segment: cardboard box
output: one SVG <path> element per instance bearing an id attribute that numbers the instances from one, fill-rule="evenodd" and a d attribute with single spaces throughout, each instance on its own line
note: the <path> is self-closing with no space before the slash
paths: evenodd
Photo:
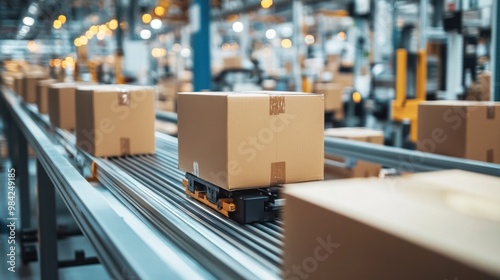
<path id="1" fill-rule="evenodd" d="M 358 160 L 353 168 L 347 168 L 325 164 L 325 179 L 342 178 L 375 177 L 378 177 L 381 169 L 381 165 L 369 162 Z M 332 128 L 325 130 L 325 136 L 330 137 L 339 138 L 371 143 L 375 144 L 384 145 L 384 135 L 383 131 L 374 130 L 365 128 L 350 128 Z M 325 158 L 339 163 L 346 163 L 345 158 L 333 155 L 325 155 Z"/>
<path id="2" fill-rule="evenodd" d="M 417 149 L 421 151 L 456 157 L 495 163 L 500 163 L 500 103 L 496 102 L 452 101 L 429 101 L 420 104 L 418 108 L 418 134 Z"/>
<path id="3" fill-rule="evenodd" d="M 333 76 L 333 80 L 334 82 L 339 84 L 343 87 L 352 87 L 354 84 L 354 75 L 353 73 L 349 73 L 335 72 Z"/>
<path id="4" fill-rule="evenodd" d="M 46 74 L 42 72 L 32 72 L 34 73 L 25 74 L 24 77 L 23 82 L 22 93 L 23 101 L 26 103 L 36 103 L 36 88 L 38 81 L 48 78 Z"/>
<path id="5" fill-rule="evenodd" d="M 284 246 L 283 279 L 480 279 L 500 279 L 500 211 L 500 178 L 455 170 L 444 171 L 418 174 L 399 179 L 353 179 L 285 185 L 284 195 L 286 202 L 284 209 Z"/>
<path id="6" fill-rule="evenodd" d="M 315 83 L 314 88 L 314 92 L 320 94 L 324 94 L 325 104 L 325 112 L 337 111 L 343 109 L 343 88 L 341 85 L 333 83 Z"/>
<path id="7" fill-rule="evenodd" d="M 56 81 L 55 79 L 44 79 L 46 80 L 42 80 L 38 81 L 36 89 L 36 102 L 38 109 L 38 111 L 42 114 L 48 114 L 48 96 L 49 86 L 57 82 Z"/>
<path id="8" fill-rule="evenodd" d="M 155 93 L 153 87 L 122 85 L 103 85 L 99 86 L 82 86 L 77 88 L 76 103 L 80 105 L 76 107 L 76 141 L 78 147 L 94 156 L 103 157 L 143 154 L 151 154 L 155 152 Z"/>
<path id="9" fill-rule="evenodd" d="M 85 83 L 78 83 L 71 82 L 67 83 L 54 83 L 49 86 L 48 97 L 48 113 L 51 123 L 58 127 L 62 129 L 71 130 L 75 129 L 75 98 L 76 88 L 80 85 L 85 85 Z"/>
<path id="10" fill-rule="evenodd" d="M 491 99 L 491 73 L 487 72 L 482 72 L 482 73 L 478 75 L 478 81 L 477 83 L 473 83 L 469 89 L 466 93 L 465 99 L 467 100 L 476 101 L 490 101 Z"/>
<path id="11" fill-rule="evenodd" d="M 176 103 L 175 100 L 167 100 L 163 101 L 157 101 L 156 103 L 156 107 L 158 110 L 170 112 L 175 112 L 175 107 Z"/>
<path id="12" fill-rule="evenodd" d="M 286 92 L 251 92 L 247 93 L 209 92 L 206 93 L 178 93 L 178 104 L 179 169 L 193 174 L 220 187 L 230 190 L 261 187 L 285 183 L 318 180 L 323 179 L 324 150 L 324 132 L 323 95 Z"/>
<path id="13" fill-rule="evenodd" d="M 24 75 L 21 73 L 17 73 L 13 76 L 14 80 L 13 87 L 14 92 L 18 95 L 21 95 L 23 91 L 23 89 L 24 81 L 23 83 Z"/>
<path id="14" fill-rule="evenodd" d="M 224 69 L 238 69 L 242 68 L 242 60 L 240 56 L 229 56 L 231 57 L 227 57 L 223 58 Z"/>

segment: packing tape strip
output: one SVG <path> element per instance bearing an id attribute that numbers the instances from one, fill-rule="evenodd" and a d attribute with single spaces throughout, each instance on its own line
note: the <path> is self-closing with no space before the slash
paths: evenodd
<path id="1" fill-rule="evenodd" d="M 276 185 L 282 184 L 286 182 L 286 162 L 274 162 L 272 163 L 271 164 L 271 177 L 270 184 L 271 186 Z"/>
<path id="2" fill-rule="evenodd" d="M 130 93 L 128 90 L 124 89 L 119 89 L 117 93 L 118 95 L 118 105 L 125 106 L 129 106 L 130 104 Z"/>
<path id="3" fill-rule="evenodd" d="M 272 115 L 278 115 L 282 113 L 285 113 L 285 98 L 284 96 L 272 95 L 271 94 L 270 99 L 269 114 Z"/>

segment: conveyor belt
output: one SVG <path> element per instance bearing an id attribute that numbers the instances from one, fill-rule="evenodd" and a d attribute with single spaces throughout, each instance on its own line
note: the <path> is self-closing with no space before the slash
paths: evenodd
<path id="1" fill-rule="evenodd" d="M 84 154 L 86 158 L 97 163 L 99 180 L 120 200 L 134 210 L 141 219 L 155 227 L 165 237 L 172 240 L 217 278 L 243 278 L 276 279 L 280 276 L 282 237 L 282 221 L 260 224 L 242 225 L 226 218 L 204 205 L 186 196 L 182 183 L 183 174 L 177 167 L 177 138 L 156 132 L 156 155 L 151 155 L 119 157 L 106 159 L 94 158 Z M 25 106 L 34 119 L 47 129 L 47 133 L 53 133 L 59 137 L 61 143 L 70 154 L 81 156 L 82 152 L 77 152 L 74 146 L 75 138 L 73 134 L 53 127 L 46 116 L 40 116 L 33 105 Z"/>

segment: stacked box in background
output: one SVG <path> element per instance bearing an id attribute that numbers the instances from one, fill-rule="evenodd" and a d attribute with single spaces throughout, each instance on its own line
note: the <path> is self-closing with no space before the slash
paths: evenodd
<path id="1" fill-rule="evenodd" d="M 29 103 L 36 103 L 37 95 L 37 89 L 36 89 L 38 81 L 45 79 L 48 77 L 46 73 L 42 72 L 31 72 L 33 73 L 28 73 L 24 75 L 22 91 L 22 95 L 24 102 Z"/>
<path id="2" fill-rule="evenodd" d="M 178 118 L 179 168 L 227 190 L 263 187 L 284 183 L 318 180 L 323 180 L 324 148 L 324 103 L 323 96 L 318 94 L 289 93 L 285 92 L 252 92 L 246 93 L 224 92 L 212 92 L 208 93 L 178 93 Z"/>
<path id="3" fill-rule="evenodd" d="M 417 149 L 421 151 L 463 158 L 494 163 L 500 163 L 500 103 L 496 102 L 462 101 L 428 101 L 419 105 L 418 110 L 419 121 L 418 124 L 418 134 Z"/>
<path id="4" fill-rule="evenodd" d="M 283 279 L 500 279 L 500 211 L 500 178 L 456 170 L 416 174 L 397 179 L 353 179 L 305 183 L 285 186 L 284 194 L 286 202 L 284 209 L 284 245 L 282 273 Z"/>
<path id="5" fill-rule="evenodd" d="M 24 82 L 23 83 L 24 75 L 21 73 L 17 73 L 13 75 L 14 82 L 13 80 L 13 88 L 14 92 L 18 95 L 22 95 L 23 90 L 23 86 Z"/>
<path id="6" fill-rule="evenodd" d="M 483 72 L 478 75 L 478 82 L 472 84 L 466 94 L 465 98 L 466 100 L 477 101 L 490 101 L 491 99 L 491 73 L 489 72 Z"/>
<path id="7" fill-rule="evenodd" d="M 344 178 L 371 177 L 378 177 L 381 169 L 381 165 L 365 161 L 357 160 L 355 166 L 346 168 L 325 164 L 325 179 Z M 365 128 L 333 128 L 325 130 L 325 136 L 328 137 L 339 138 L 371 143 L 380 145 L 384 145 L 384 135 L 383 131 L 374 130 Z M 325 155 L 326 160 L 332 160 L 339 163 L 343 163 L 348 165 L 351 163 L 346 162 L 344 158 L 332 155 Z"/>
<path id="8" fill-rule="evenodd" d="M 76 142 L 78 147 L 94 156 L 104 157 L 141 154 L 151 154 L 155 152 L 155 93 L 153 87 L 149 87 L 122 85 L 102 85 L 100 86 L 82 86 L 77 88 L 76 101 Z"/>
<path id="9" fill-rule="evenodd" d="M 38 111 L 42 114 L 48 114 L 48 93 L 50 85 L 56 83 L 56 79 L 44 79 L 46 80 L 42 80 L 38 81 L 36 89 L 36 102 L 38 109 Z"/>
<path id="10" fill-rule="evenodd" d="M 51 122 L 57 127 L 62 129 L 71 130 L 75 129 L 75 100 L 76 88 L 79 86 L 92 84 L 94 83 L 76 83 L 73 82 L 69 83 L 54 83 L 49 86 L 48 97 L 48 114 Z"/>
<path id="11" fill-rule="evenodd" d="M 343 112 L 343 88 L 340 84 L 332 83 L 315 83 L 314 88 L 314 92 L 320 94 L 324 94 L 325 104 L 325 112 Z"/>

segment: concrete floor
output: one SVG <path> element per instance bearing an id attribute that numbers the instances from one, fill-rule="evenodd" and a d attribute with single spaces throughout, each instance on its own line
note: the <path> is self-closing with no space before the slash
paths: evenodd
<path id="1" fill-rule="evenodd" d="M 19 247 L 20 246 L 16 246 L 17 251 L 16 272 L 13 273 L 8 270 L 7 258 L 8 248 L 7 240 L 8 234 L 6 225 L 7 201 L 8 203 L 7 192 L 7 171 L 10 166 L 10 161 L 4 158 L 0 158 L 0 188 L 0 217 L 2 218 L 0 224 L 0 279 L 27 280 L 40 279 L 40 271 L 39 262 L 32 262 L 25 266 L 21 265 Z M 86 279 L 111 279 L 101 264 L 63 268 L 59 269 L 59 279 L 69 279 L 73 280 Z M 63 239 L 58 242 L 58 260 L 67 260 L 74 259 L 74 250 L 84 250 L 86 257 L 96 256 L 95 252 L 87 239 L 83 236 L 76 236 Z M 36 204 L 37 206 L 36 197 L 35 185 L 36 177 L 36 166 L 34 158 L 30 158 L 29 162 L 30 172 L 30 196 L 32 227 L 36 228 Z M 73 218 L 62 201 L 60 197 L 57 198 L 57 224 L 66 226 L 71 228 L 75 228 L 76 224 Z M 17 240 L 21 235 L 17 232 Z M 20 194 L 18 189 L 15 194 Z M 19 205 L 19 198 L 16 204 Z M 19 211 L 17 215 L 19 218 Z"/>

